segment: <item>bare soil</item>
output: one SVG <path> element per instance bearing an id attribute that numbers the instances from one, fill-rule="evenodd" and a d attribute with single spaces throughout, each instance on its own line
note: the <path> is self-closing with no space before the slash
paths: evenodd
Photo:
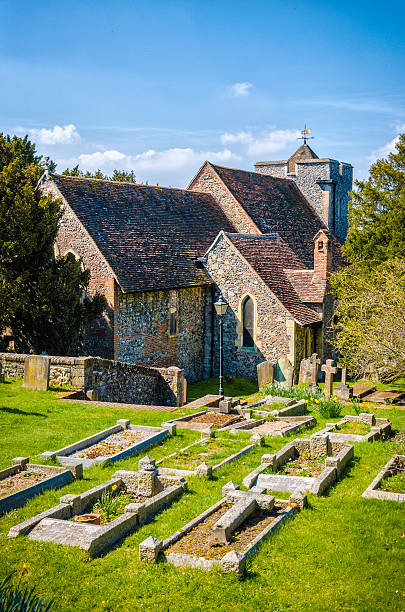
<path id="1" fill-rule="evenodd" d="M 50 476 L 44 472 L 25 470 L 13 475 L 5 478 L 0 481 L 0 498 L 17 492 L 25 489 L 44 480 Z"/>
<path id="2" fill-rule="evenodd" d="M 195 423 L 202 423 L 219 427 L 225 427 L 231 424 L 242 421 L 243 417 L 240 415 L 230 415 L 212 412 L 208 412 L 203 415 L 197 416 L 189 421 Z"/>
<path id="3" fill-rule="evenodd" d="M 166 553 L 184 553 L 212 560 L 216 559 L 219 560 L 226 554 L 231 551 L 242 552 L 247 549 L 252 540 L 259 535 L 262 530 L 266 527 L 283 511 L 287 504 L 276 504 L 271 512 L 266 512 L 258 510 L 251 514 L 238 528 L 233 535 L 231 542 L 226 544 L 219 544 L 211 545 L 209 541 L 213 526 L 225 512 L 231 508 L 231 505 L 224 503 L 221 508 L 195 527 L 191 532 L 186 535 L 173 545 L 167 549 Z"/>
<path id="4" fill-rule="evenodd" d="M 129 430 L 122 431 L 112 434 L 99 442 L 87 448 L 75 452 L 72 456 L 82 458 L 93 459 L 99 457 L 110 457 L 124 450 L 135 443 L 144 439 L 146 435 L 142 433 Z"/>
<path id="5" fill-rule="evenodd" d="M 295 421 L 266 421 L 266 422 L 256 427 L 252 431 L 252 433 L 260 433 L 264 434 L 276 432 L 284 432 L 291 428 L 292 426 L 298 423 Z"/>

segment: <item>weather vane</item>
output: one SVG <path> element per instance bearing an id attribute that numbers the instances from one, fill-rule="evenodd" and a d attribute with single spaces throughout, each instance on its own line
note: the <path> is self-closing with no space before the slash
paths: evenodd
<path id="1" fill-rule="evenodd" d="M 314 139 L 314 137 L 310 136 L 311 131 L 310 128 L 307 128 L 305 123 L 304 131 L 303 129 L 301 132 L 302 136 L 297 138 L 297 139 L 301 139 L 304 140 L 304 145 L 307 144 L 307 140 L 310 139 Z"/>

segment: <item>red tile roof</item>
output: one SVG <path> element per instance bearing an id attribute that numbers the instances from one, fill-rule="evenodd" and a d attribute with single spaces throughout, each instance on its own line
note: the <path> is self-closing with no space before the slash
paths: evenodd
<path id="1" fill-rule="evenodd" d="M 247 171 L 227 168 L 211 164 L 217 174 L 235 198 L 242 206 L 263 234 L 278 236 L 303 264 L 307 268 L 313 268 L 314 237 L 321 228 L 326 229 L 325 225 L 318 215 L 291 179 L 278 178 Z M 335 236 L 332 241 L 335 254 L 335 262 L 343 263 L 339 255 L 340 243 Z"/>
<path id="2" fill-rule="evenodd" d="M 322 303 L 325 295 L 326 286 L 326 282 L 314 282 L 313 279 L 314 270 L 293 270 L 285 269 L 284 272 L 288 279 L 295 289 L 302 302 L 311 303 Z"/>
<path id="3" fill-rule="evenodd" d="M 253 235 L 225 233 L 230 241 L 261 278 L 262 280 L 299 324 L 306 325 L 321 322 L 321 316 L 302 302 L 299 295 L 284 270 L 289 268 L 302 267 L 293 251 L 286 246 L 277 236 L 261 235 Z M 312 271 L 302 269 L 302 272 L 310 274 L 312 279 Z"/>
<path id="4" fill-rule="evenodd" d="M 193 260 L 204 253 L 220 231 L 236 231 L 215 201 L 210 195 L 183 190 L 59 175 L 51 175 L 52 180 L 95 242 L 116 275 L 122 290 L 126 293 L 202 285 L 211 283 L 205 273 L 194 265 Z"/>

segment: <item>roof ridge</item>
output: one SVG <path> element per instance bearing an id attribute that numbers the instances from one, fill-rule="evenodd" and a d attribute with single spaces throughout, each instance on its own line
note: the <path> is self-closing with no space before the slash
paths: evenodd
<path id="1" fill-rule="evenodd" d="M 64 179 L 69 179 L 91 181 L 117 185 L 128 185 L 139 188 L 156 189 L 165 190 L 178 191 L 186 193 L 191 194 L 195 193 L 207 196 L 207 195 L 211 195 L 203 192 L 198 192 L 180 188 L 163 186 L 157 185 L 149 185 L 141 183 L 132 182 L 126 181 L 115 181 L 108 179 L 101 179 L 93 177 L 75 176 L 54 173 L 49 175 L 50 178 L 55 177 L 60 177 Z"/>
<path id="2" fill-rule="evenodd" d="M 214 164 L 208 161 L 208 162 L 212 167 L 217 168 L 239 172 L 244 172 L 244 173 L 253 175 L 261 178 L 275 180 L 288 181 L 289 183 L 294 182 L 290 177 L 276 177 L 269 175 L 262 174 L 253 170 L 248 170 L 236 168 Z"/>

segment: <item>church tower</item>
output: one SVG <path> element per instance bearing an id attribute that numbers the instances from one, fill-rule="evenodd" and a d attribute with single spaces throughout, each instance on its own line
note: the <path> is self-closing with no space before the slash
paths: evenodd
<path id="1" fill-rule="evenodd" d="M 304 142 L 288 160 L 256 162 L 255 171 L 261 174 L 281 178 L 287 178 L 294 181 L 297 186 L 330 230 L 344 242 L 348 227 L 348 212 L 349 192 L 352 188 L 353 176 L 353 169 L 352 165 L 328 158 L 319 158 L 307 143 L 309 130 L 305 129 L 303 138 Z"/>

